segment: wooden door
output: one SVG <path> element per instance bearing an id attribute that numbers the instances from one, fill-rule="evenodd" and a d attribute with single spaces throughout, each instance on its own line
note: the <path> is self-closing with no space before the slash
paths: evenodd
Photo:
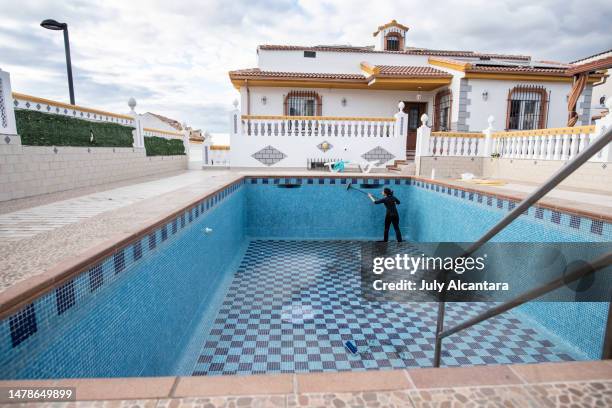
<path id="1" fill-rule="evenodd" d="M 420 124 L 420 118 L 422 114 L 426 113 L 427 105 L 426 103 L 418 102 L 404 102 L 404 112 L 408 114 L 407 138 L 406 151 L 406 160 L 414 160 L 416 145 L 416 138 L 417 130 Z"/>

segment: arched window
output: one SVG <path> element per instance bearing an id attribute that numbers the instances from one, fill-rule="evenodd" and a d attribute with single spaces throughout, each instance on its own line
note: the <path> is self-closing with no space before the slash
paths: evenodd
<path id="1" fill-rule="evenodd" d="M 546 127 L 547 117 L 548 92 L 544 87 L 538 86 L 517 86 L 509 91 L 507 112 L 506 129 L 511 130 L 523 130 L 540 129 Z"/>
<path id="2" fill-rule="evenodd" d="M 452 97 L 452 93 L 450 89 L 445 89 L 440 91 L 435 95 L 434 104 L 434 116 L 433 131 L 446 131 L 450 130 L 451 116 Z"/>
<path id="3" fill-rule="evenodd" d="M 291 91 L 286 95 L 284 105 L 284 114 L 287 116 L 322 116 L 322 99 L 315 91 Z"/>
<path id="4" fill-rule="evenodd" d="M 394 32 L 389 32 L 385 37 L 385 50 L 392 51 L 398 51 L 402 49 L 403 45 L 403 39 L 400 33 Z"/>

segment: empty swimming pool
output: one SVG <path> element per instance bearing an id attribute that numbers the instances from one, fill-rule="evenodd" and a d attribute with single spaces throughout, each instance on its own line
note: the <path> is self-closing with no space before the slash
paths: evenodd
<path id="1" fill-rule="evenodd" d="M 374 206 L 363 195 L 346 190 L 347 183 L 392 187 L 402 203 L 399 207 L 402 231 L 408 241 L 422 242 L 474 240 L 516 204 L 506 199 L 411 179 L 288 178 L 244 178 L 205 199 L 30 302 L 6 314 L 0 325 L 0 374 L 2 378 L 32 378 L 242 374 L 382 369 L 431 366 L 437 304 L 430 302 L 401 303 L 367 301 L 359 295 L 360 241 L 381 239 L 384 210 Z M 608 303 L 533 303 L 482 323 L 446 340 L 442 365 L 506 364 L 600 358 L 607 315 Z M 534 207 L 495 239 L 501 241 L 530 242 L 609 242 L 612 237 L 611 225 L 596 219 Z M 449 303 L 446 323 L 457 323 L 491 306 L 485 303 Z M 345 341 L 352 341 L 359 351 L 353 354 L 345 348 Z"/>

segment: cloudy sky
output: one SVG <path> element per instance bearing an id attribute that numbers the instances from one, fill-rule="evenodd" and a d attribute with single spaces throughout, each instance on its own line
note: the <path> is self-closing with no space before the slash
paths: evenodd
<path id="1" fill-rule="evenodd" d="M 612 48 L 612 2 L 608 0 L 481 0 L 458 1 L 310 0 L 147 0 L 62 1 L 54 0 L 0 0 L 0 68 L 10 72 L 14 91 L 67 102 L 68 98 L 62 33 L 42 29 L 39 24 L 44 18 L 52 18 L 69 24 L 76 97 L 77 104 L 122 113 L 128 112 L 127 99 L 132 96 L 138 100 L 137 112 L 149 111 L 166 115 L 212 132 L 226 132 L 227 112 L 237 95 L 227 76 L 227 70 L 256 66 L 256 45 L 261 44 L 292 44 L 307 45 L 330 44 L 370 45 L 375 27 L 394 18 L 410 27 L 408 46 L 526 54 L 538 59 L 568 61 Z"/>

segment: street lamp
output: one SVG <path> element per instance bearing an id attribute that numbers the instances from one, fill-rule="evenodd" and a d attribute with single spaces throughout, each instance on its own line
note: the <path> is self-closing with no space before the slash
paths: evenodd
<path id="1" fill-rule="evenodd" d="M 44 28 L 57 31 L 61 30 L 63 31 L 65 50 L 67 70 L 68 79 L 69 87 L 70 101 L 71 105 L 75 105 L 73 81 L 71 64 L 70 49 L 68 31 L 68 25 L 65 23 L 60 23 L 55 20 L 51 19 L 47 19 L 42 21 L 40 25 Z"/>

